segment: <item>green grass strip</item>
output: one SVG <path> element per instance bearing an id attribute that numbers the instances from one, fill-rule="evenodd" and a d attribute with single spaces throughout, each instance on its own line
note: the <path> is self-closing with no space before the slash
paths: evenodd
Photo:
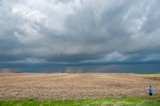
<path id="1" fill-rule="evenodd" d="M 89 99 L 81 99 L 65 100 L 51 100 L 47 99 L 43 100 L 33 99 L 11 100 L 0 100 L 0 106 L 160 106 L 160 97 L 150 97 L 146 98 L 140 97 L 122 97 L 120 98 L 105 98 Z"/>

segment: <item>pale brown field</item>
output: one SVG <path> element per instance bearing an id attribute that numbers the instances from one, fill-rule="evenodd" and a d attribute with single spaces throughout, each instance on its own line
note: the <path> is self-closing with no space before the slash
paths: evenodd
<path id="1" fill-rule="evenodd" d="M 14 98 L 15 99 L 22 98 L 20 99 L 27 98 L 52 99 L 56 99 L 77 98 L 87 98 L 108 97 L 112 97 L 131 96 L 147 96 L 147 90 L 150 85 L 152 85 L 154 89 L 154 94 L 160 96 L 160 74 L 118 74 L 96 73 L 78 74 L 64 73 L 45 74 L 29 73 L 0 73 L 0 99 L 10 99 Z"/>

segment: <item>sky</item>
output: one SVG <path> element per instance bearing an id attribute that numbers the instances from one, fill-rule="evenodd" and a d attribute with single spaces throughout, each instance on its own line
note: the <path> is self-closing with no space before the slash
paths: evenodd
<path id="1" fill-rule="evenodd" d="M 71 67 L 83 67 L 74 69 L 87 70 L 89 68 L 83 68 L 91 66 L 93 71 L 95 69 L 98 71 L 102 69 L 116 72 L 123 70 L 130 72 L 129 70 L 144 71 L 149 69 L 151 71 L 160 71 L 160 17 L 160 0 L 0 0 L 0 70 L 13 68 L 15 69 L 20 67 L 25 70 L 31 70 L 30 67 L 39 70 L 41 69 L 39 67 L 46 69 L 51 66 L 50 70 L 56 70 L 61 69 L 62 71 L 64 66 L 67 71 Z M 92 68 L 97 66 L 98 68 Z"/>

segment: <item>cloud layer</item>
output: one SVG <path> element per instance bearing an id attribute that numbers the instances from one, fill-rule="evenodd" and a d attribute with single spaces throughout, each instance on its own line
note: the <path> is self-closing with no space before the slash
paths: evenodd
<path id="1" fill-rule="evenodd" d="M 158 0 L 89 0 L 11 0 L 13 1 L 0 0 L 0 63 L 37 63 L 70 64 L 77 64 L 100 63 L 107 63 L 114 62 L 112 63 L 143 62 L 151 62 L 160 61 L 160 23 L 159 25 L 160 19 L 160 1 Z"/>

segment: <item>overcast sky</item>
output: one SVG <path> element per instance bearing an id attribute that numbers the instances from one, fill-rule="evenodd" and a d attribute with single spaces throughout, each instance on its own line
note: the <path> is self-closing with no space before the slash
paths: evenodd
<path id="1" fill-rule="evenodd" d="M 118 64 L 137 63 L 160 62 L 160 0 L 0 0 L 0 64 L 63 64 L 67 65 L 86 64 Z"/>

